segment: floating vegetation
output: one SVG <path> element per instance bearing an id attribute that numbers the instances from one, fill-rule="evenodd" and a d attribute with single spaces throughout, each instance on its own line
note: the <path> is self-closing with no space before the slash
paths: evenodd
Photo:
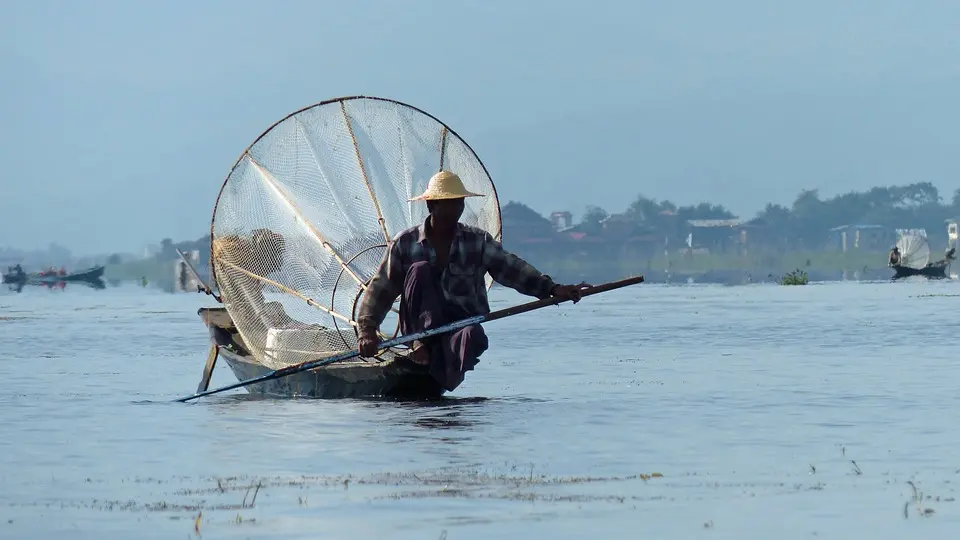
<path id="1" fill-rule="evenodd" d="M 822 482 L 792 481 L 786 478 L 743 481 L 709 478 L 717 475 L 693 472 L 670 475 L 673 479 L 669 481 L 663 473 L 656 470 L 625 475 L 579 475 L 559 476 L 543 474 L 530 465 L 517 465 L 498 471 L 476 466 L 433 469 L 428 471 L 333 475 L 261 476 L 138 478 L 123 479 L 120 483 L 165 485 L 170 487 L 161 493 L 151 492 L 150 500 L 102 498 L 19 503 L 11 506 L 26 507 L 69 508 L 114 512 L 171 514 L 170 518 L 188 519 L 192 529 L 198 530 L 219 512 L 219 523 L 253 524 L 261 522 L 263 508 L 257 520 L 237 512 L 253 511 L 261 499 L 262 491 L 270 492 L 272 513 L 276 512 L 276 503 L 282 501 L 294 508 L 305 508 L 324 492 L 336 498 L 335 492 L 347 492 L 365 501 L 427 499 L 494 500 L 517 502 L 539 502 L 555 504 L 625 504 L 673 500 L 681 493 L 689 491 L 694 498 L 704 497 L 703 489 L 735 490 L 742 493 L 771 492 L 781 494 L 823 491 L 825 486 Z M 91 478 L 84 483 L 101 486 L 100 491 L 109 492 L 111 481 Z"/>
<path id="2" fill-rule="evenodd" d="M 811 463 L 796 473 L 750 471 L 745 478 L 738 480 L 736 471 L 714 472 L 671 472 L 666 475 L 655 470 L 618 475 L 547 475 L 531 464 L 506 464 L 491 469 L 479 464 L 423 470 L 331 475 L 272 475 L 139 477 L 116 479 L 88 478 L 80 482 L 108 496 L 36 500 L 10 503 L 8 507 L 35 508 L 41 513 L 60 508 L 90 511 L 159 514 L 166 520 L 180 521 L 184 530 L 198 537 L 219 533 L 225 527 L 272 527 L 288 513 L 345 504 L 368 504 L 379 501 L 421 501 L 428 505 L 436 501 L 478 501 L 483 509 L 486 501 L 524 505 L 516 514 L 516 519 L 539 519 L 543 514 L 557 515 L 563 508 L 544 509 L 543 505 L 567 505 L 578 510 L 588 505 L 605 505 L 628 512 L 652 505 L 671 504 L 680 499 L 710 504 L 710 499 L 734 497 L 773 497 L 832 491 L 832 497 L 843 497 L 862 489 L 873 490 L 895 485 L 913 487 L 913 496 L 904 504 L 891 507 L 892 514 L 908 518 L 911 514 L 926 518 L 942 515 L 950 519 L 948 504 L 956 501 L 950 493 L 935 497 L 920 491 L 921 480 L 891 478 L 891 472 L 863 471 L 840 444 L 839 452 L 845 459 L 816 464 Z M 467 516 L 458 514 L 441 516 L 442 525 L 451 526 L 490 522 L 487 515 Z M 704 515 L 695 525 L 714 530 L 714 518 Z M 126 496 L 116 494 L 117 483 L 136 485 Z M 111 520 L 150 520 L 144 516 L 128 517 L 110 516 Z M 954 488 L 948 479 L 935 489 L 953 492 Z"/>
<path id="3" fill-rule="evenodd" d="M 913 491 L 913 495 L 911 500 L 905 503 L 903 511 L 905 520 L 909 518 L 909 509 L 911 502 L 914 504 L 917 514 L 923 517 L 929 517 L 936 513 L 934 509 L 923 504 L 924 498 L 925 500 L 923 493 L 918 490 L 915 484 L 911 481 L 905 482 L 910 485 Z M 933 498 L 927 494 L 926 499 L 940 501 L 940 497 Z M 943 500 L 952 502 L 954 498 L 948 498 Z"/>
<path id="4" fill-rule="evenodd" d="M 188 486 L 170 489 L 165 496 L 173 500 L 144 501 L 100 499 L 18 504 L 13 506 L 76 508 L 105 511 L 187 513 L 198 530 L 206 512 L 249 510 L 255 508 L 258 492 L 269 489 L 296 489 L 301 493 L 291 497 L 291 504 L 307 506 L 307 489 L 328 489 L 347 490 L 355 486 L 374 490 L 366 494 L 367 500 L 441 497 L 529 501 L 580 502 L 594 501 L 622 503 L 628 500 L 662 500 L 663 495 L 626 496 L 618 494 L 554 494 L 540 491 L 545 489 L 596 484 L 638 482 L 649 484 L 665 477 L 661 472 L 648 472 L 622 476 L 551 476 L 537 473 L 534 467 L 515 466 L 505 473 L 498 473 L 478 468 L 455 468 L 418 472 L 390 472 L 365 475 L 348 475 L 277 477 L 211 477 L 199 478 L 175 477 L 168 479 L 144 478 L 125 479 L 122 483 L 166 485 L 185 482 Z M 83 483 L 104 485 L 110 482 L 89 478 Z M 244 517 L 243 522 L 254 521 Z"/>
<path id="5" fill-rule="evenodd" d="M 780 278 L 777 282 L 781 285 L 806 285 L 809 281 L 807 273 L 802 270 L 798 269 L 788 273 Z"/>

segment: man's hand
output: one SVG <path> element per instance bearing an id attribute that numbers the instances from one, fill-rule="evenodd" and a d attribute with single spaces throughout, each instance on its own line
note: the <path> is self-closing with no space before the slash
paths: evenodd
<path id="1" fill-rule="evenodd" d="M 553 296 L 565 299 L 571 300 L 575 303 L 579 302 L 582 296 L 582 289 L 592 287 L 582 281 L 579 285 L 555 285 L 551 292 Z"/>
<path id="2" fill-rule="evenodd" d="M 361 328 L 358 341 L 358 348 L 361 357 L 368 358 L 374 357 L 378 351 L 379 339 L 375 328 Z"/>

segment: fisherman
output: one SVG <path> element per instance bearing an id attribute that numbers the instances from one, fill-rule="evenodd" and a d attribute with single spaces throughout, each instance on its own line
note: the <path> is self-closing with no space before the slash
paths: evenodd
<path id="1" fill-rule="evenodd" d="M 889 266 L 898 266 L 901 262 L 901 258 L 900 251 L 898 246 L 894 246 L 891 251 L 889 257 Z"/>
<path id="2" fill-rule="evenodd" d="M 306 326 L 291 318 L 279 302 L 267 302 L 263 292 L 265 282 L 249 274 L 264 278 L 280 270 L 286 251 L 286 242 L 282 235 L 265 228 L 254 230 L 249 240 L 236 235 L 227 235 L 217 238 L 214 242 L 214 259 L 219 271 L 226 279 L 221 278 L 221 287 L 231 300 L 246 302 L 259 324 L 260 330 L 265 337 L 267 329 L 274 328 Z"/>
<path id="3" fill-rule="evenodd" d="M 487 272 L 498 282 L 523 294 L 543 299 L 551 296 L 578 302 L 586 285 L 560 285 L 517 256 L 509 252 L 486 231 L 460 223 L 466 197 L 485 196 L 467 191 L 458 175 L 443 169 L 431 178 L 425 191 L 410 201 L 425 201 L 429 215 L 423 223 L 400 232 L 390 244 L 377 272 L 369 284 L 360 305 L 358 318 L 359 332 L 358 348 L 361 356 L 370 358 L 378 353 L 378 329 L 396 298 L 400 295 L 400 329 L 402 336 L 417 333 L 470 317 L 489 313 L 484 277 Z M 427 369 L 445 390 L 452 391 L 463 382 L 465 373 L 473 369 L 488 346 L 488 340 L 480 324 L 476 324 L 411 343 L 411 360 Z"/>
<path id="4" fill-rule="evenodd" d="M 954 247 L 949 247 L 945 254 L 945 260 L 952 261 L 955 257 L 956 248 Z"/>

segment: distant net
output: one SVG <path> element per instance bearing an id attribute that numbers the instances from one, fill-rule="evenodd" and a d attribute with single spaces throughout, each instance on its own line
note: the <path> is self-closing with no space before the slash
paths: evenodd
<path id="1" fill-rule="evenodd" d="M 916 232 L 906 232 L 901 234 L 897 242 L 898 247 L 901 255 L 901 265 L 907 267 L 917 269 L 925 267 L 930 260 L 931 253 L 928 242 L 925 236 Z"/>
<path id="2" fill-rule="evenodd" d="M 414 107 L 383 98 L 355 97 L 324 102 L 292 114 L 274 125 L 245 151 L 226 179 L 214 209 L 212 225 L 211 270 L 227 310 L 255 359 L 272 369 L 357 349 L 356 319 L 364 287 L 374 275 L 386 251 L 387 242 L 403 230 L 421 223 L 428 217 L 424 201 L 407 201 L 422 192 L 431 176 L 442 168 L 457 173 L 467 189 L 487 196 L 468 198 L 461 222 L 486 230 L 496 238 L 501 238 L 500 208 L 492 180 L 471 148 L 444 124 Z M 380 328 L 384 340 L 398 335 L 397 303 Z M 493 284 L 488 274 L 487 288 Z"/>

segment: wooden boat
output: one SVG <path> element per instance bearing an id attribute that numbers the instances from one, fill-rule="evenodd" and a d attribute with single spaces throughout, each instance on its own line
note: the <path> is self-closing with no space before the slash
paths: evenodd
<path id="1" fill-rule="evenodd" d="M 105 266 L 96 266 L 91 268 L 64 274 L 58 274 L 54 273 L 48 274 L 43 272 L 25 273 L 10 272 L 3 274 L 3 282 L 14 284 L 47 284 L 63 282 L 84 282 L 96 284 L 101 278 L 105 270 Z"/>
<path id="2" fill-rule="evenodd" d="M 414 107 L 390 99 L 355 96 L 324 101 L 295 112 L 272 125 L 243 152 L 225 179 L 213 207 L 209 276 L 221 299 L 205 283 L 200 288 L 225 306 L 198 311 L 210 333 L 212 345 L 197 393 L 206 391 L 216 359 L 222 357 L 240 382 L 307 362 L 337 357 L 355 349 L 359 300 L 398 232 L 423 223 L 427 216 L 426 205 L 410 198 L 424 190 L 430 177 L 442 168 L 457 167 L 468 190 L 485 195 L 466 199 L 462 222 L 502 239 L 499 199 L 485 167 L 467 143 L 438 119 Z M 397 347 L 384 350 L 376 360 L 353 357 L 244 386 L 251 393 L 265 396 L 330 398 L 375 397 L 422 399 L 441 396 L 445 391 L 426 368 L 411 362 L 408 349 Z M 379 328 L 384 341 L 398 334 L 399 317 L 394 328 Z M 204 283 L 191 262 L 177 252 L 198 283 Z M 494 280 L 488 275 L 484 281 L 488 290 Z"/>
<path id="3" fill-rule="evenodd" d="M 29 275 L 23 271 L 19 264 L 7 268 L 7 271 L 0 275 L 0 283 L 24 285 L 29 277 Z"/>
<path id="4" fill-rule="evenodd" d="M 927 265 L 921 268 L 917 268 L 901 265 L 892 265 L 895 273 L 892 279 L 895 280 L 908 277 L 919 276 L 927 277 L 929 279 L 947 279 L 946 270 L 951 262 L 947 260 L 941 260 Z"/>
<path id="5" fill-rule="evenodd" d="M 418 366 L 399 353 L 383 361 L 356 359 L 336 363 L 246 387 L 250 394 L 268 397 L 352 398 L 377 397 L 400 399 L 426 399 L 440 397 L 445 392 L 423 366 Z M 206 390 L 214 363 L 217 357 L 223 358 L 238 380 L 246 380 L 267 374 L 272 370 L 258 362 L 245 347 L 241 335 L 224 307 L 202 308 L 197 312 L 208 328 L 213 352 L 207 364 L 198 392 Z"/>
<path id="6" fill-rule="evenodd" d="M 930 260 L 930 249 L 925 232 L 912 230 L 903 232 L 898 239 L 896 247 L 899 251 L 899 259 L 895 258 L 894 251 L 891 252 L 888 264 L 895 272 L 891 279 L 895 280 L 909 277 L 922 276 L 931 279 L 944 279 L 948 277 L 946 271 L 954 257 L 955 250 L 948 250 L 944 259 L 932 262 Z"/>
<path id="7" fill-rule="evenodd" d="M 100 265 L 76 272 L 72 272 L 62 276 L 51 276 L 51 278 L 57 277 L 59 281 L 71 282 L 74 281 L 79 281 L 92 282 L 100 279 L 103 275 L 105 270 L 104 266 Z"/>

